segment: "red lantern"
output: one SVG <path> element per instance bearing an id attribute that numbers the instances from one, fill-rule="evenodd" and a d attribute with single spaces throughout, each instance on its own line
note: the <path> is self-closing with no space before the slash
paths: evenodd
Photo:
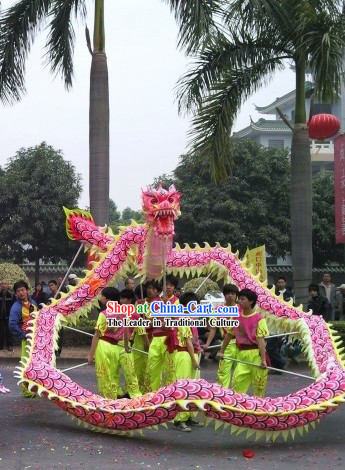
<path id="1" fill-rule="evenodd" d="M 340 123 L 339 119 L 335 116 L 331 114 L 318 114 L 313 116 L 309 122 L 308 127 L 308 134 L 310 139 L 319 140 L 323 140 L 328 139 L 336 135 L 340 128 Z"/>

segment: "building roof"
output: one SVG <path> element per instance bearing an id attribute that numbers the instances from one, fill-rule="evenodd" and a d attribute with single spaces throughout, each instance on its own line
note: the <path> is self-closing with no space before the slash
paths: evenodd
<path id="1" fill-rule="evenodd" d="M 277 97 L 275 101 L 265 106 L 255 106 L 257 111 L 263 114 L 276 114 L 276 106 L 281 107 L 293 105 L 295 104 L 295 90 L 294 90 L 281 97 Z M 315 85 L 311 82 L 306 81 L 305 86 L 305 94 L 308 98 L 312 93 L 314 86 Z"/>
<path id="2" fill-rule="evenodd" d="M 325 269 L 330 273 L 344 273 L 345 267 L 345 266 L 341 265 L 333 265 L 335 266 L 319 267 L 314 267 L 312 270 L 313 273 L 324 273 Z M 268 265 L 267 268 L 268 273 L 271 274 L 275 273 L 279 274 L 286 273 L 292 273 L 292 266 L 281 265 Z"/>
<path id="3" fill-rule="evenodd" d="M 291 131 L 287 125 L 281 120 L 269 120 L 261 118 L 256 122 L 253 122 L 247 127 L 233 134 L 233 138 L 238 139 L 246 137 L 251 137 L 265 133 L 270 133 L 270 134 L 274 133 L 281 134 L 291 134 Z"/>
<path id="4" fill-rule="evenodd" d="M 68 266 L 67 265 L 55 264 L 41 264 L 40 267 L 40 274 L 49 273 L 54 273 L 62 275 L 68 270 Z M 27 273 L 34 273 L 35 271 L 35 264 L 29 263 L 27 264 L 21 264 L 20 266 L 26 274 Z M 78 267 L 73 267 L 73 272 L 80 274 L 84 273 L 82 272 L 87 268 Z"/>

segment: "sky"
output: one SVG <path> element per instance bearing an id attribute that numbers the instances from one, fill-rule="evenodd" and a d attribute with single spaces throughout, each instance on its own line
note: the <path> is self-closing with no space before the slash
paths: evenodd
<path id="1" fill-rule="evenodd" d="M 188 132 L 191 117 L 179 116 L 174 91 L 178 79 L 187 69 L 190 61 L 177 47 L 178 28 L 169 7 L 161 0 L 105 0 L 106 27 L 106 49 L 109 72 L 110 106 L 110 196 L 121 210 L 128 206 L 134 209 L 140 209 L 140 189 L 152 183 L 154 178 L 174 170 L 179 158 L 188 148 Z M 0 104 L 0 166 L 4 166 L 19 148 L 34 146 L 44 141 L 63 152 L 65 159 L 71 161 L 82 178 L 83 192 L 79 204 L 81 208 L 89 206 L 88 137 L 88 118 L 89 78 L 91 58 L 85 43 L 84 23 L 75 21 L 76 40 L 74 60 L 75 74 L 73 90 L 67 92 L 60 77 L 54 77 L 44 62 L 46 33 L 44 29 L 39 33 L 28 57 L 26 69 L 26 82 L 27 92 L 23 99 L 11 107 Z M 250 97 L 242 107 L 233 130 L 239 130 L 250 124 L 250 116 L 256 121 L 260 116 L 253 105 L 266 105 L 294 88 L 294 73 L 288 69 L 277 74 L 269 84 Z M 91 32 L 93 23 L 93 1 L 89 0 L 87 23 Z M 2 0 L 2 7 L 6 8 L 16 2 L 12 0 Z"/>

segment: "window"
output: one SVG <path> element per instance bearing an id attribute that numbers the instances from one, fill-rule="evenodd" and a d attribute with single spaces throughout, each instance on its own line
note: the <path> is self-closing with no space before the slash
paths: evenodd
<path id="1" fill-rule="evenodd" d="M 268 142 L 268 146 L 269 148 L 284 149 L 284 140 L 270 140 L 269 138 Z"/>
<path id="2" fill-rule="evenodd" d="M 328 104 L 314 103 L 313 110 L 313 115 L 325 113 L 327 114 L 331 114 L 332 112 L 332 108 L 331 104 Z"/>

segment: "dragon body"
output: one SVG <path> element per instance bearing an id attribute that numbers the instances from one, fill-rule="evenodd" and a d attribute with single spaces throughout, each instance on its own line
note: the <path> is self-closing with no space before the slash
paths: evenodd
<path id="1" fill-rule="evenodd" d="M 46 398 L 86 426 L 98 431 L 113 433 L 126 433 L 160 425 L 173 420 L 177 413 L 186 409 L 202 412 L 207 419 L 216 420 L 216 426 L 231 426 L 232 433 L 246 431 L 248 437 L 254 434 L 275 440 L 282 432 L 284 439 L 290 434 L 294 437 L 296 432 L 302 433 L 322 418 L 335 410 L 345 399 L 345 368 L 339 339 L 321 317 L 307 313 L 278 297 L 246 265 L 230 247 L 190 246 L 172 248 L 172 238 L 174 234 L 174 221 L 179 215 L 179 193 L 171 186 L 168 191 L 161 187 L 143 192 L 143 207 L 147 222 L 141 226 L 133 222 L 130 226 L 121 228 L 116 237 L 110 229 L 97 227 L 88 213 L 78 210 L 66 211 L 66 224 L 68 237 L 83 243 L 97 259 L 76 286 L 58 300 L 40 310 L 32 321 L 28 338 L 28 357 L 24 359 L 17 371 L 18 377 L 29 389 Z M 157 391 L 132 399 L 109 400 L 87 390 L 60 371 L 54 366 L 58 332 L 62 324 L 76 322 L 80 315 L 86 315 L 91 308 L 98 303 L 97 297 L 105 286 L 112 285 L 131 271 L 136 270 L 144 277 L 158 277 L 162 275 L 162 252 L 166 260 L 166 271 L 175 275 L 199 275 L 212 272 L 219 279 L 230 280 L 240 288 L 250 288 L 258 294 L 258 307 L 265 317 L 269 326 L 273 326 L 280 332 L 297 331 L 304 345 L 304 351 L 315 379 L 312 384 L 289 395 L 275 398 L 260 398 L 235 392 L 204 380 L 180 380 Z"/>

